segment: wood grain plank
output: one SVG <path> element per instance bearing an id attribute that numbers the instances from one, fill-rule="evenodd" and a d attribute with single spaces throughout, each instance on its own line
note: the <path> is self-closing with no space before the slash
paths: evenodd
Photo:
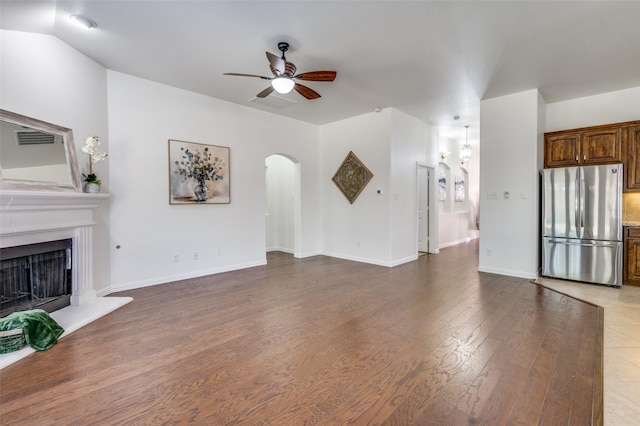
<path id="1" fill-rule="evenodd" d="M 320 256 L 298 259 L 283 253 L 267 253 L 268 265 L 123 292 L 135 301 L 64 338 L 51 350 L 26 357 L 0 372 L 0 423 L 13 425 L 108 424 L 150 425 L 155 424 L 267 425 L 310 424 L 326 425 L 345 424 L 476 424 L 501 425 L 525 421 L 529 424 L 601 424 L 602 320 L 599 309 L 517 278 L 477 272 L 478 241 L 445 249 L 393 269 Z"/>

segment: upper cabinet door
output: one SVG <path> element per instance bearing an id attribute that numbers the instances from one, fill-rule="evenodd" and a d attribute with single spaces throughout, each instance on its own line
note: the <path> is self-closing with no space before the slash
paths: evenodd
<path id="1" fill-rule="evenodd" d="M 564 133 L 545 135 L 545 144 L 544 148 L 545 158 L 544 164 L 545 168 L 575 166 L 580 165 L 580 132 L 568 133 Z"/>
<path id="2" fill-rule="evenodd" d="M 598 129 L 599 130 L 585 131 L 581 133 L 582 138 L 581 149 L 582 156 L 581 160 L 583 164 L 587 165 L 594 164 L 617 163 L 622 161 L 622 132 L 620 126 L 615 127 Z"/>
<path id="3" fill-rule="evenodd" d="M 625 190 L 630 191 L 640 191 L 640 125 L 633 125 L 635 126 L 630 126 L 625 129 L 626 147 L 625 174 Z"/>

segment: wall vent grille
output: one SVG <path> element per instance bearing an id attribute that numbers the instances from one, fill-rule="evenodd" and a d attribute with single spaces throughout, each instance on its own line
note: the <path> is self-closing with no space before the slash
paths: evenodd
<path id="1" fill-rule="evenodd" d="M 48 144 L 52 144 L 61 139 L 60 137 L 56 135 L 38 131 L 32 130 L 19 130 L 15 132 L 15 138 L 18 145 L 31 145 Z"/>

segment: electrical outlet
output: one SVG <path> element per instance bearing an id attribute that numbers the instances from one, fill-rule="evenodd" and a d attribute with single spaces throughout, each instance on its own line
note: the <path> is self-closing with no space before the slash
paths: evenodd
<path id="1" fill-rule="evenodd" d="M 492 249 L 488 248 L 487 250 L 486 248 L 486 255 L 488 256 L 492 256 Z"/>
<path id="2" fill-rule="evenodd" d="M 222 249 L 217 249 L 217 256 L 221 256 L 222 254 Z"/>
<path id="3" fill-rule="evenodd" d="M 193 260 L 198 260 L 199 257 L 199 253 L 198 252 L 194 252 L 193 255 Z"/>
<path id="4" fill-rule="evenodd" d="M 175 253 L 173 256 L 173 262 L 175 263 L 179 262 L 179 254 Z"/>

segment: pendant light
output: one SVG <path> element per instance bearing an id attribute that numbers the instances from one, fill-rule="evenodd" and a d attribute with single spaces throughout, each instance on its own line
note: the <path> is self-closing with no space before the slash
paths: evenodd
<path id="1" fill-rule="evenodd" d="M 471 157 L 472 150 L 470 145 L 468 141 L 468 131 L 469 125 L 465 125 L 466 131 L 466 141 L 464 145 L 462 146 L 461 151 L 461 163 L 463 164 L 468 161 Z"/>

